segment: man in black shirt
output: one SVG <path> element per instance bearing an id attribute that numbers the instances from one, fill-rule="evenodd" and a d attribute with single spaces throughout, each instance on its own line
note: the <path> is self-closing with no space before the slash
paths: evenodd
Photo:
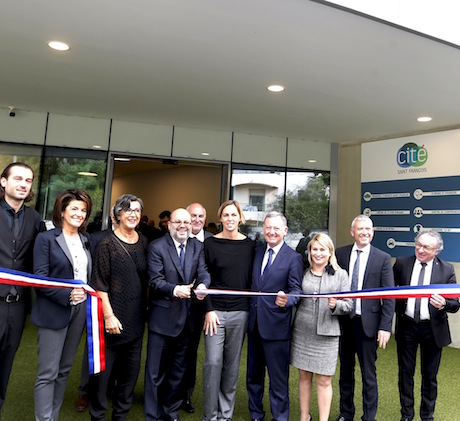
<path id="1" fill-rule="evenodd" d="M 41 228 L 41 219 L 38 213 L 23 204 L 33 199 L 32 184 L 34 176 L 33 171 L 28 165 L 16 162 L 7 166 L 1 175 L 0 184 L 0 267 L 28 272 L 32 272 L 32 253 L 35 238 Z M 26 307 L 24 299 L 24 287 L 0 284 L 0 411 L 5 399 L 7 386 L 15 354 L 18 348 L 26 319 Z"/>

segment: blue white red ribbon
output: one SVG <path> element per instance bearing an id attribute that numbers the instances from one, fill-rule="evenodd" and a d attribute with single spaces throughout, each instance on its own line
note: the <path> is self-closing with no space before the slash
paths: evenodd
<path id="1" fill-rule="evenodd" d="M 460 285 L 456 284 L 429 284 L 431 285 L 411 286 L 406 286 L 382 288 L 368 289 L 352 291 L 313 294 L 285 294 L 288 296 L 302 298 L 333 298 L 374 299 L 385 299 L 392 298 L 396 299 L 417 298 L 428 298 L 437 293 L 445 298 L 456 298 L 460 297 Z M 198 295 L 221 295 L 252 296 L 276 296 L 278 292 L 247 291 L 239 290 L 202 289 L 193 291 Z"/>
<path id="2" fill-rule="evenodd" d="M 54 278 L 43 277 L 36 275 L 8 269 L 0 268 L 0 283 L 21 286 L 44 288 L 69 288 L 82 287 L 89 295 L 86 299 L 88 348 L 89 368 L 90 374 L 96 374 L 105 370 L 105 353 L 104 324 L 102 310 L 102 301 L 94 289 L 82 281 L 73 279 L 69 280 Z"/>

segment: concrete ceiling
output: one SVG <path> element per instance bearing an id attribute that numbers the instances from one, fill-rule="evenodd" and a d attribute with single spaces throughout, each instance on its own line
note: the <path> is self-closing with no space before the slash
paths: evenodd
<path id="1" fill-rule="evenodd" d="M 14 106 L 18 109 L 162 124 L 334 142 L 353 142 L 458 127 L 460 123 L 460 49 L 316 1 L 302 0 L 48 0 L 3 1 L 0 7 L 0 107 Z M 53 39 L 69 42 L 71 51 L 58 54 L 47 47 L 46 42 Z M 271 94 L 265 88 L 273 82 L 287 86 L 283 94 Z M 434 120 L 423 125 L 415 121 L 416 117 L 428 114 Z"/>

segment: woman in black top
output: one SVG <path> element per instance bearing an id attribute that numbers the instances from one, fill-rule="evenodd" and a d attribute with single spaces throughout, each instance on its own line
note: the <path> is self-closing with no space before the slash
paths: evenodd
<path id="1" fill-rule="evenodd" d="M 204 328 L 205 332 L 205 346 L 206 354 L 203 370 L 204 396 L 204 415 L 203 420 L 210 420 L 231 419 L 233 414 L 238 376 L 238 372 L 242 346 L 247 326 L 249 307 L 248 298 L 239 296 L 213 295 L 206 298 L 206 312 Z M 238 231 L 239 224 L 244 222 L 244 217 L 240 205 L 235 200 L 228 200 L 221 205 L 218 212 L 218 217 L 222 223 L 223 231 L 205 240 L 204 244 L 206 261 L 211 277 L 211 288 L 227 290 L 250 290 L 254 248 L 254 242 Z"/>
<path id="2" fill-rule="evenodd" d="M 89 407 L 92 420 L 105 420 L 105 414 L 108 408 L 107 395 L 107 388 L 112 369 L 116 366 L 115 378 L 116 390 L 112 400 L 112 419 L 124 419 L 131 407 L 135 387 L 140 367 L 143 332 L 145 323 L 145 313 L 147 274 L 146 252 L 147 240 L 135 230 L 140 221 L 143 205 L 142 200 L 133 195 L 126 194 L 119 197 L 113 208 L 113 215 L 116 228 L 113 233 L 105 236 L 99 243 L 96 249 L 93 275 L 91 285 L 96 289 L 102 300 L 105 329 L 106 371 L 90 377 Z"/>

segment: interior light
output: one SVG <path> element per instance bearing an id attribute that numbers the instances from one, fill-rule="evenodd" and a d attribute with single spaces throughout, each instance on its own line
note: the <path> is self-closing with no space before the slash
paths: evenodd
<path id="1" fill-rule="evenodd" d="M 271 92 L 277 93 L 281 92 L 285 90 L 285 87 L 281 85 L 271 85 L 266 88 Z"/>
<path id="2" fill-rule="evenodd" d="M 100 149 L 103 147 L 99 145 L 93 145 L 93 148 L 96 149 Z"/>
<path id="3" fill-rule="evenodd" d="M 70 48 L 71 47 L 67 44 L 63 42 L 57 41 L 53 40 L 55 41 L 49 41 L 47 44 L 49 47 L 55 50 L 60 51 L 68 51 Z"/>
<path id="4" fill-rule="evenodd" d="M 115 156 L 114 160 L 120 162 L 130 162 L 130 158 L 116 157 Z"/>
<path id="5" fill-rule="evenodd" d="M 417 121 L 420 122 L 428 122 L 432 120 L 432 118 L 428 116 L 425 116 L 417 118 Z"/>
<path id="6" fill-rule="evenodd" d="M 209 156 L 210 154 L 211 153 L 203 152 L 200 154 L 203 156 Z"/>
<path id="7" fill-rule="evenodd" d="M 308 162 L 311 163 L 315 163 L 318 161 L 314 159 L 309 159 Z"/>
<path id="8" fill-rule="evenodd" d="M 85 172 L 84 171 L 76 173 L 81 176 L 84 176 L 97 177 L 97 173 L 91 172 Z"/>

